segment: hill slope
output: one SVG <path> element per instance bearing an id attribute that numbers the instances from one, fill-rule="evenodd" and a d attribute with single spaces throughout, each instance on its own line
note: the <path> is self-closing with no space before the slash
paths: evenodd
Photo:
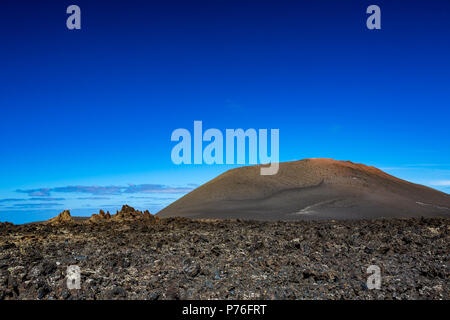
<path id="1" fill-rule="evenodd" d="M 450 216 L 450 195 L 427 187 L 396 178 L 376 168 L 347 161 L 338 161 L 331 159 L 307 159 L 303 160 L 281 163 L 278 174 L 271 176 L 260 176 L 260 165 L 243 167 L 230 170 L 201 186 L 157 213 L 158 217 L 231 218 L 270 220 L 325 219 L 362 219 L 384 217 Z"/>

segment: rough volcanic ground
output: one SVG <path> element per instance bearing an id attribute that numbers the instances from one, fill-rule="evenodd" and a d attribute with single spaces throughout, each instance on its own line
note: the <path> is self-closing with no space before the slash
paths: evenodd
<path id="1" fill-rule="evenodd" d="M 450 220 L 437 218 L 413 219 L 278 222 L 232 221 L 197 221 L 179 218 L 170 218 L 146 224 L 141 221 L 67 222 L 13 226 L 8 224 L 0 224 L 0 299 L 450 299 L 448 260 L 449 259 Z M 366 268 L 374 263 L 382 269 L 382 285 L 380 290 L 368 290 L 366 286 Z M 79 265 L 82 273 L 82 289 L 69 291 L 66 286 L 66 270 L 69 265 Z"/>

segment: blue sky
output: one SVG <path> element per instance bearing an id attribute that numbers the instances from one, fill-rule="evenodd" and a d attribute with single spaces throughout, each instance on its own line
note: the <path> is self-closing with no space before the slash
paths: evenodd
<path id="1" fill-rule="evenodd" d="M 77 215 L 89 215 L 101 208 L 114 211 L 125 203 L 154 213 L 192 189 L 230 168 L 226 165 L 173 165 L 170 156 L 174 143 L 170 141 L 171 132 L 179 127 L 192 130 L 194 120 L 202 120 L 204 128 L 278 128 L 280 132 L 280 161 L 316 157 L 327 157 L 373 165 L 402 178 L 450 193 L 450 58 L 450 3 L 446 1 L 220 1 L 6 1 L 0 3 L 0 122 L 0 221 L 25 222 L 48 218 L 67 208 Z M 66 7 L 72 4 L 81 6 L 82 30 L 69 31 L 66 27 Z M 372 4 L 380 5 L 382 15 L 382 30 L 366 29 L 366 7 Z"/>

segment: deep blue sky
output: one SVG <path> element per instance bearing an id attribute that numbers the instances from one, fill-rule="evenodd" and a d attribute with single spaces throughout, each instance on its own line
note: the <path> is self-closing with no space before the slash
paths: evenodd
<path id="1" fill-rule="evenodd" d="M 428 185 L 448 193 L 450 189 L 450 1 L 436 1 L 324 1 L 222 1 L 218 0 L 152 1 L 40 1 L 3 0 L 0 4 L 0 150 L 0 221 L 23 222 L 48 218 L 64 208 L 72 209 L 74 214 L 89 215 L 101 208 L 113 210 L 125 203 L 155 212 L 196 186 L 231 168 L 225 165 L 205 166 L 172 165 L 170 154 L 174 143 L 169 140 L 172 131 L 180 127 L 192 130 L 194 120 L 202 120 L 205 128 L 268 128 L 280 128 L 280 161 L 317 157 L 328 157 L 373 165 L 401 178 Z M 81 6 L 82 30 L 69 31 L 66 27 L 66 7 L 72 4 Z M 372 4 L 380 5 L 382 14 L 382 30 L 366 29 L 366 7 Z"/>

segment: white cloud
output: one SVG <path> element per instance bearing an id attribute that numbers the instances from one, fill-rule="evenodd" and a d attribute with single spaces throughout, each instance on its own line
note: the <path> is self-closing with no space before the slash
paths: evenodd
<path id="1" fill-rule="evenodd" d="M 439 180 L 437 181 L 432 181 L 431 180 L 430 185 L 437 186 L 450 186 L 450 180 Z"/>

